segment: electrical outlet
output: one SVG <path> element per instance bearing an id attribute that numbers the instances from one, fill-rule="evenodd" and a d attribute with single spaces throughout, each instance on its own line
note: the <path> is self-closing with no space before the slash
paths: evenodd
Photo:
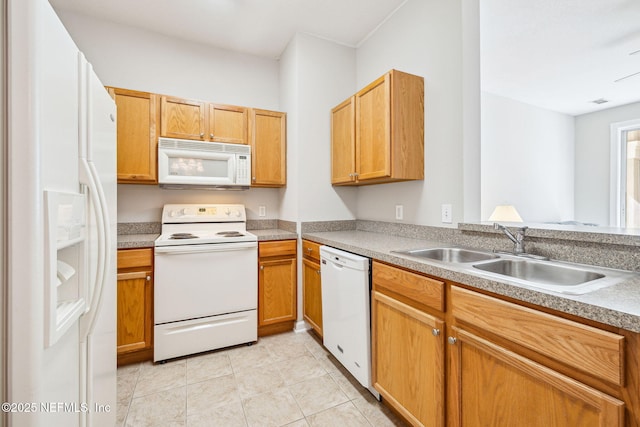
<path id="1" fill-rule="evenodd" d="M 402 220 L 403 218 L 403 205 L 396 205 L 395 207 L 396 213 L 395 218 L 396 216 L 396 220 Z"/>
<path id="2" fill-rule="evenodd" d="M 259 217 L 265 217 L 266 215 L 266 207 L 264 206 L 259 206 L 259 214 L 258 212 Z"/>
<path id="3" fill-rule="evenodd" d="M 441 222 L 444 223 L 452 223 L 452 205 L 450 204 L 442 204 L 441 207 Z"/>

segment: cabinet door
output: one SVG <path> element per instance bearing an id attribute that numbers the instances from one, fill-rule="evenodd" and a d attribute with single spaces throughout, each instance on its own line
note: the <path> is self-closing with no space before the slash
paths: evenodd
<path id="1" fill-rule="evenodd" d="M 206 113 L 205 103 L 197 101 L 165 96 L 161 96 L 161 136 L 165 137 L 198 140 L 204 140 L 206 127 Z"/>
<path id="2" fill-rule="evenodd" d="M 448 341 L 452 343 L 449 387 L 456 387 L 450 395 L 453 406 L 449 422 L 453 426 L 510 426 L 523 425 L 524 419 L 528 427 L 611 427 L 624 425 L 624 403 L 610 396 L 526 358 L 479 337 L 458 328 L 452 328 L 454 334 Z"/>
<path id="3" fill-rule="evenodd" d="M 247 137 L 248 113 L 246 108 L 233 106 L 214 104 L 209 104 L 209 133 L 208 137 L 209 141 L 227 143 L 248 144 Z"/>
<path id="4" fill-rule="evenodd" d="M 372 326 L 372 353 L 374 386 L 390 404 L 414 425 L 443 427 L 444 423 L 444 322 L 374 290 L 372 302 L 373 321 Z"/>
<path id="5" fill-rule="evenodd" d="M 331 151 L 332 169 L 331 176 L 332 184 L 341 184 L 355 182 L 355 116 L 355 106 L 354 97 L 351 97 L 332 109 L 331 122 Z"/>
<path id="6" fill-rule="evenodd" d="M 158 114 L 157 95 L 149 93 L 116 88 L 109 88 L 109 93 L 116 102 L 117 110 L 117 178 L 119 183 L 157 183 L 157 130 Z"/>
<path id="7" fill-rule="evenodd" d="M 259 273 L 258 308 L 259 326 L 264 326 L 285 321 L 290 321 L 295 320 L 297 316 L 296 309 L 296 258 L 286 258 L 284 259 L 262 260 L 259 263 Z"/>
<path id="8" fill-rule="evenodd" d="M 152 303 L 152 271 L 148 270 L 135 272 L 119 273 L 117 277 L 117 355 L 121 354 L 151 348 L 152 330 L 153 326 Z"/>
<path id="9" fill-rule="evenodd" d="M 321 338 L 323 334 L 322 329 L 322 304 L 321 281 L 321 275 L 320 264 L 305 258 L 303 261 L 303 309 L 304 319 L 310 324 Z"/>
<path id="10" fill-rule="evenodd" d="M 286 185 L 286 117 L 285 113 L 264 110 L 252 109 L 250 113 L 250 136 L 252 151 L 252 186 L 273 187 L 280 187 Z"/>
<path id="11" fill-rule="evenodd" d="M 390 74 L 387 73 L 357 93 L 355 99 L 356 105 L 355 110 L 356 118 L 355 122 L 356 154 L 356 171 L 358 180 L 364 180 L 376 178 L 387 177 L 391 175 L 391 161 L 390 157 L 391 149 L 390 96 Z"/>

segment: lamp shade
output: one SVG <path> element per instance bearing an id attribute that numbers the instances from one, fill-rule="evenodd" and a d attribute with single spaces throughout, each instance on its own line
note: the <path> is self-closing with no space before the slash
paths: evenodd
<path id="1" fill-rule="evenodd" d="M 489 216 L 489 221 L 517 222 L 523 222 L 522 218 L 517 211 L 514 206 L 510 205 L 498 205 L 494 210 L 490 217 Z"/>

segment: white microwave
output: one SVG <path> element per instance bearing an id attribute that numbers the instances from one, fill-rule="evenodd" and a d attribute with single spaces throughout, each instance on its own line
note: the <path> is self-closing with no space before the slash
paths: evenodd
<path id="1" fill-rule="evenodd" d="M 159 138 L 158 151 L 158 180 L 161 187 L 166 188 L 186 188 L 197 187 L 203 189 L 248 189 L 250 185 L 251 161 L 251 149 L 248 145 L 203 142 L 168 138 Z"/>

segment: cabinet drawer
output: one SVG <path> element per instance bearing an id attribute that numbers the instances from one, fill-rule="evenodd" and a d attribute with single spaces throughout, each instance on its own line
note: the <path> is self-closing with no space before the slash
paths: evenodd
<path id="1" fill-rule="evenodd" d="M 444 282 L 436 280 L 417 274 L 393 267 L 374 261 L 373 264 L 373 285 L 375 290 L 388 290 L 405 297 L 421 305 L 429 307 L 440 311 L 444 311 Z"/>
<path id="2" fill-rule="evenodd" d="M 117 250 L 117 268 L 122 269 L 140 267 L 151 267 L 153 264 L 153 250 L 149 248 L 137 249 Z"/>
<path id="3" fill-rule="evenodd" d="M 624 337 L 586 325 L 487 296 L 457 287 L 452 287 L 452 312 L 455 318 L 492 333 L 577 369 L 619 385 L 623 385 L 624 381 L 623 369 Z"/>
<path id="4" fill-rule="evenodd" d="M 302 243 L 303 256 L 310 259 L 315 260 L 318 262 L 320 261 L 320 255 L 319 251 L 321 245 L 317 243 L 306 240 L 303 240 Z"/>
<path id="5" fill-rule="evenodd" d="M 297 240 L 285 240 L 281 241 L 277 241 L 259 242 L 259 257 L 288 256 L 295 256 L 296 252 Z"/>

